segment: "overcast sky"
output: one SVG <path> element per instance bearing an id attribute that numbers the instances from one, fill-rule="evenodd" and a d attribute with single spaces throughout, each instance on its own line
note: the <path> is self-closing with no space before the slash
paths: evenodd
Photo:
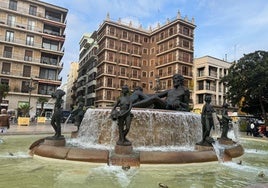
<path id="1" fill-rule="evenodd" d="M 108 12 L 111 19 L 115 21 L 120 18 L 124 21 L 129 20 L 138 25 L 142 24 L 143 28 L 156 27 L 157 23 L 164 24 L 168 18 L 171 19 L 176 17 L 178 11 L 180 11 L 182 17 L 187 16 L 189 20 L 194 18 L 196 27 L 195 31 L 194 46 L 194 58 L 209 55 L 223 60 L 227 54 L 227 61 L 232 61 L 237 60 L 245 54 L 253 52 L 257 50 L 263 50 L 268 51 L 268 0 L 173 0 L 59 0 L 43 0 L 45 2 L 60 6 L 68 9 L 65 48 L 65 54 L 63 58 L 64 68 L 60 75 L 63 77 L 63 83 L 67 80 L 67 76 L 69 72 L 68 68 L 70 63 L 74 61 L 78 63 L 79 57 L 79 41 L 84 33 L 91 33 L 96 30 L 106 17 Z"/>

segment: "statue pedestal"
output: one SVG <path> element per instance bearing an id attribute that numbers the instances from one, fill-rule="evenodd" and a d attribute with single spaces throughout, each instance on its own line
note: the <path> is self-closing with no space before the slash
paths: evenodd
<path id="1" fill-rule="evenodd" d="M 77 138 L 78 136 L 78 131 L 75 131 L 71 132 L 71 138 Z"/>
<path id="2" fill-rule="evenodd" d="M 111 155 L 109 161 L 109 165 L 112 165 L 125 167 L 136 166 L 140 166 L 140 157 L 139 153 L 137 153 L 133 152 L 133 148 L 130 144 L 130 146 L 126 146 L 116 145 L 114 151 L 111 152 Z"/>
<path id="3" fill-rule="evenodd" d="M 45 145 L 56 146 L 65 146 L 66 142 L 65 137 L 64 136 L 57 138 L 53 137 L 49 137 L 45 138 L 44 143 Z"/>
<path id="4" fill-rule="evenodd" d="M 218 140 L 219 144 L 226 145 L 234 145 L 235 143 L 232 139 L 220 138 L 216 139 Z"/>
<path id="5" fill-rule="evenodd" d="M 133 152 L 133 148 L 132 145 L 126 146 L 116 145 L 114 150 L 116 154 L 124 155 L 128 155 L 132 153 Z"/>
<path id="6" fill-rule="evenodd" d="M 214 150 L 213 146 L 207 146 L 199 145 L 195 145 L 195 150 L 200 151 L 211 151 L 212 150 L 213 151 Z"/>

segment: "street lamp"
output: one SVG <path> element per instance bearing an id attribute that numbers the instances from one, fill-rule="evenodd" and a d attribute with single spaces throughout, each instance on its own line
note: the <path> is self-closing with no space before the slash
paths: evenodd
<path id="1" fill-rule="evenodd" d="M 29 97 L 28 103 L 29 105 L 29 110 L 28 115 L 30 116 L 31 101 L 31 94 L 34 89 L 37 89 L 35 88 L 37 87 L 33 86 L 33 78 L 30 78 L 30 81 L 27 87 L 28 87 Z M 34 82 L 34 85 L 38 84 L 35 82 Z"/>

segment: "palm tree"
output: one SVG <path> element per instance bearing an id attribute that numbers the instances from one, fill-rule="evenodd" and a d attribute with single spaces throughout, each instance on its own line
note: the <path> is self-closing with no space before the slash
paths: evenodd
<path id="1" fill-rule="evenodd" d="M 23 117 L 29 116 L 29 112 L 32 107 L 30 107 L 28 103 L 24 103 L 26 104 L 22 104 L 18 107 L 17 111 L 18 109 L 18 114 L 22 115 L 20 116 Z"/>
<path id="2" fill-rule="evenodd" d="M 44 116 L 44 103 L 48 102 L 48 99 L 45 97 L 39 97 L 37 101 L 40 103 L 41 103 L 41 111 L 39 115 L 40 117 Z"/>
<path id="3" fill-rule="evenodd" d="M 4 97 L 5 98 L 6 97 L 9 91 L 9 86 L 6 84 L 2 84 L 1 82 L 0 87 L 0 105 L 2 102 Z"/>

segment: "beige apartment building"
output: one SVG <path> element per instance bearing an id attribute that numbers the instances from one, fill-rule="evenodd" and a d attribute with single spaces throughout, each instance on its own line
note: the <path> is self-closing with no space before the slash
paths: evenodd
<path id="1" fill-rule="evenodd" d="M 167 20 L 165 24 L 159 25 L 155 28 L 144 29 L 142 26 L 135 26 L 131 23 L 123 23 L 120 19 L 117 21 L 112 21 L 108 15 L 97 31 L 97 36 L 98 50 L 97 55 L 98 59 L 97 63 L 96 88 L 96 94 L 95 107 L 107 107 L 113 105 L 121 91 L 121 87 L 126 84 L 132 90 L 137 86 L 142 86 L 144 93 L 150 94 L 171 88 L 173 87 L 172 76 L 176 73 L 182 74 L 185 79 L 185 84 L 192 92 L 194 40 L 194 28 L 195 30 L 194 19 L 190 20 L 186 17 L 182 18 L 179 12 L 174 19 Z"/>
<path id="2" fill-rule="evenodd" d="M 74 104 L 74 100 L 73 96 L 75 95 L 75 91 L 73 89 L 74 82 L 77 80 L 78 74 L 79 63 L 77 62 L 71 62 L 68 75 L 67 75 L 66 92 L 65 108 L 64 109 L 68 110 L 72 110 L 72 108 Z"/>
<path id="3" fill-rule="evenodd" d="M 0 80 L 2 84 L 8 84 L 10 87 L 10 91 L 4 101 L 1 105 L 10 110 L 16 110 L 22 104 L 28 103 L 32 108 L 30 112 L 31 117 L 34 116 L 41 106 L 38 102 L 39 97 L 51 98 L 51 94 L 61 85 L 61 79 L 58 77 L 63 67 L 61 60 L 64 54 L 64 49 L 66 18 L 68 10 L 58 6 L 35 0 L 0 0 Z M 46 103 L 45 108 L 48 113 L 52 112 L 54 104 Z"/>
<path id="4" fill-rule="evenodd" d="M 194 78 L 194 82 L 195 84 L 193 92 L 193 107 L 194 105 L 193 111 L 199 113 L 200 113 L 203 106 L 205 102 L 204 99 L 206 94 L 212 95 L 212 99 L 211 103 L 214 107 L 215 110 L 219 112 L 222 107 L 223 103 L 226 102 L 225 99 L 226 88 L 224 84 L 220 81 L 222 77 L 228 74 L 228 70 L 229 68 L 232 64 L 231 63 L 224 60 L 221 60 L 214 57 L 208 56 L 203 56 L 205 57 L 195 58 L 194 61 L 194 72 L 193 70 Z"/>
<path id="5" fill-rule="evenodd" d="M 89 33 L 84 34 L 81 39 L 79 43 L 80 46 L 79 61 L 78 77 L 77 81 L 75 85 L 76 92 L 76 96 L 74 96 L 74 99 L 78 100 L 81 96 L 83 97 L 85 102 L 85 106 L 90 107 L 94 106 L 95 104 L 95 99 L 96 95 L 95 94 L 96 82 L 97 66 L 96 68 L 97 62 L 97 52 L 98 48 L 97 39 L 97 33 L 96 31 L 91 34 Z"/>

